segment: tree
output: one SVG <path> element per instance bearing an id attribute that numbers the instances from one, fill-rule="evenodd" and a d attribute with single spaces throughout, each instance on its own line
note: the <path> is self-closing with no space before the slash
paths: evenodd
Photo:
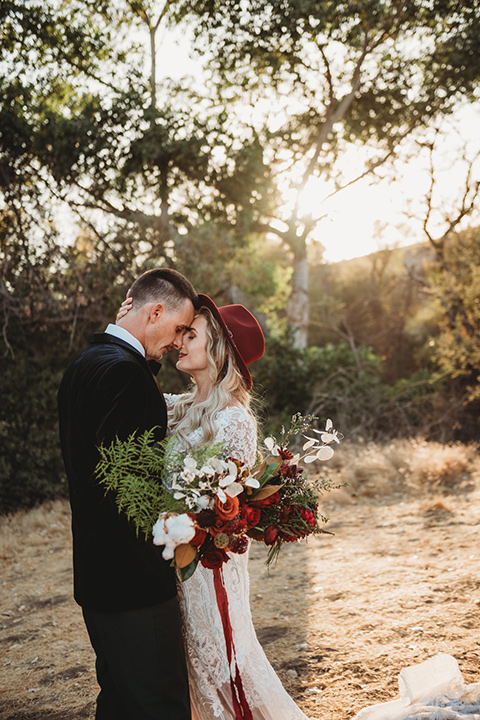
<path id="1" fill-rule="evenodd" d="M 421 0 L 281 0 L 191 0 L 175 4 L 177 16 L 195 19 L 199 48 L 207 46 L 222 103 L 233 110 L 235 98 L 253 108 L 259 125 L 264 158 L 287 199 L 268 214 L 259 201 L 249 205 L 253 230 L 276 236 L 291 255 L 293 270 L 289 315 L 298 347 L 306 347 L 308 324 L 308 242 L 322 217 L 320 197 L 318 213 L 302 217 L 299 200 L 303 189 L 315 178 L 333 181 L 335 193 L 365 174 L 375 175 L 384 163 L 399 154 L 407 138 L 420 135 L 436 119 L 452 112 L 460 102 L 474 99 L 480 77 L 480 9 L 476 0 L 425 3 Z M 364 158 L 364 169 L 357 174 L 348 168 L 359 154 Z"/>

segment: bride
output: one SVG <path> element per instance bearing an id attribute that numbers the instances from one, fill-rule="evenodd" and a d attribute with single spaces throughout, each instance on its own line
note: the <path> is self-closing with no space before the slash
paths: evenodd
<path id="1" fill-rule="evenodd" d="M 225 615 L 218 607 L 218 589 L 215 585 L 215 572 L 199 564 L 192 577 L 184 582 L 178 582 L 178 594 L 183 620 L 192 707 L 192 720 L 308 720 L 284 689 L 268 660 L 255 634 L 249 603 L 248 546 L 244 554 L 228 553 L 229 559 L 220 570 L 222 587 L 226 595 L 229 621 L 228 634 L 225 627 Z M 182 448 L 195 447 L 212 442 L 221 442 L 230 454 L 250 467 L 256 463 L 257 429 L 255 418 L 250 408 L 251 377 L 247 366 L 262 356 L 264 351 L 264 337 L 258 322 L 242 304 L 219 307 L 207 296 L 200 294 L 201 307 L 190 329 L 185 333 L 176 366 L 194 380 L 191 389 L 182 395 L 165 395 L 169 416 L 169 433 L 174 434 Z"/>

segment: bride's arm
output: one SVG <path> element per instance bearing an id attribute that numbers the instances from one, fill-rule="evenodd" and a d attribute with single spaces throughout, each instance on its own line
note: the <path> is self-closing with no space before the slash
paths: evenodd
<path id="1" fill-rule="evenodd" d="M 253 467 L 255 465 L 257 453 L 257 433 L 255 425 L 249 417 L 239 408 L 230 409 L 231 414 L 225 427 L 223 433 L 223 441 L 227 450 L 234 458 L 239 460 L 249 467 Z"/>

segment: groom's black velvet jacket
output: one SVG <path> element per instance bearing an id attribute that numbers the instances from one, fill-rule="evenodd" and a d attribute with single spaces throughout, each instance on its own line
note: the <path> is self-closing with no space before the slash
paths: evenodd
<path id="1" fill-rule="evenodd" d="M 158 425 L 157 440 L 165 437 L 167 418 L 165 402 L 145 359 L 129 344 L 111 335 L 102 333 L 93 336 L 88 347 L 76 358 L 66 371 L 59 389 L 58 400 L 61 444 L 68 479 L 72 512 L 74 575 L 74 595 L 77 602 L 85 608 L 104 611 L 131 610 L 149 606 L 173 598 L 176 592 L 174 571 L 151 543 L 136 538 L 135 531 L 117 511 L 113 498 L 105 496 L 104 489 L 94 480 L 94 470 L 99 459 L 98 447 L 102 442 L 108 444 L 117 436 L 122 440 L 137 429 L 141 433 Z"/>

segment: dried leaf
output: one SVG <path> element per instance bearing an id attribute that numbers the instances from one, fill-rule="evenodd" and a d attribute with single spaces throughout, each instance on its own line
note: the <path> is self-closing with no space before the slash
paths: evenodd
<path id="1" fill-rule="evenodd" d="M 196 556 L 197 551 L 195 547 L 189 543 L 187 544 L 181 544 L 176 547 L 175 552 L 175 562 L 178 568 L 183 568 L 190 564 L 194 560 Z"/>
<path id="2" fill-rule="evenodd" d="M 255 476 L 256 477 L 260 477 L 263 475 L 267 468 L 267 462 L 265 461 L 259 465 L 255 466 L 251 472 L 251 474 Z"/>
<path id="3" fill-rule="evenodd" d="M 253 497 L 253 501 L 257 501 L 262 500 L 270 496 L 279 490 L 284 485 L 283 484 L 279 485 L 266 485 L 261 488 Z"/>

